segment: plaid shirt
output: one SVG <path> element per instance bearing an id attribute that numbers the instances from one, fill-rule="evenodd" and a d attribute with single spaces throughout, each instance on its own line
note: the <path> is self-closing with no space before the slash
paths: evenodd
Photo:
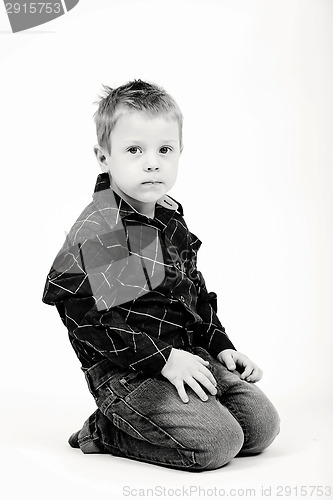
<path id="1" fill-rule="evenodd" d="M 201 243 L 188 229 L 182 215 L 182 207 L 166 194 L 156 205 L 154 219 L 150 219 L 137 212 L 110 188 L 109 174 L 103 173 L 98 176 L 92 201 L 85 209 L 74 224 L 54 262 L 47 278 L 42 302 L 56 306 L 62 320 L 68 330 L 70 341 L 83 367 L 87 368 L 106 357 L 117 366 L 153 374 L 159 373 L 167 360 L 172 348 L 184 348 L 194 345 L 203 346 L 214 356 L 226 348 L 234 348 L 216 314 L 216 294 L 207 292 L 203 277 L 196 267 L 196 256 Z"/>

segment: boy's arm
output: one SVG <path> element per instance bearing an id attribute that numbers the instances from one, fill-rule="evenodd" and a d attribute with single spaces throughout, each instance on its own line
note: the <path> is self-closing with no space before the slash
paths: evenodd
<path id="1" fill-rule="evenodd" d="M 191 258 L 189 261 L 189 275 L 196 287 L 198 296 L 197 303 L 197 312 L 203 321 L 201 325 L 199 325 L 200 335 L 200 340 L 203 346 L 215 357 L 222 351 L 226 349 L 231 349 L 235 350 L 235 348 L 225 331 L 217 315 L 217 296 L 215 292 L 208 293 L 202 273 L 197 270 L 197 252 L 200 247 L 201 243 L 199 239 L 195 235 L 191 234 Z"/>
<path id="2" fill-rule="evenodd" d="M 156 338 L 152 337 L 146 333 L 130 326 L 123 317 L 121 309 L 116 307 L 104 312 L 98 312 L 94 306 L 87 313 L 79 326 L 72 331 L 72 336 L 77 339 L 91 346 L 105 357 L 109 359 L 118 366 L 129 368 L 151 374 L 156 374 L 161 371 L 169 357 L 171 352 L 172 346 Z"/>
<path id="3" fill-rule="evenodd" d="M 217 296 L 215 292 L 208 293 L 203 276 L 198 270 L 198 293 L 197 310 L 203 322 L 200 326 L 201 337 L 206 344 L 207 351 L 215 357 L 222 351 L 226 349 L 236 349 L 229 338 L 217 315 Z"/>
<path id="4" fill-rule="evenodd" d="M 262 370 L 251 360 L 245 355 L 237 351 L 230 340 L 227 336 L 224 328 L 220 323 L 216 313 L 217 311 L 217 297 L 214 292 L 208 293 L 202 275 L 198 272 L 200 275 L 200 280 L 201 286 L 198 300 L 197 309 L 199 314 L 203 320 L 201 327 L 201 334 L 203 339 L 206 343 L 207 350 L 230 371 L 240 371 L 240 378 L 249 382 L 258 382 L 262 377 Z"/>
<path id="5" fill-rule="evenodd" d="M 215 357 L 231 371 L 240 370 L 240 378 L 249 382 L 256 382 L 260 380 L 262 376 L 262 370 L 252 361 L 245 355 L 237 351 L 228 337 L 217 316 L 217 296 L 214 292 L 208 293 L 203 276 L 197 269 L 196 265 L 197 261 L 196 256 L 201 243 L 196 236 L 192 234 L 192 259 L 190 264 L 191 272 L 191 276 L 196 286 L 198 294 L 197 310 L 203 321 L 200 332 L 204 347 Z"/>
<path id="6" fill-rule="evenodd" d="M 128 325 L 125 319 L 127 312 L 125 307 L 102 308 L 97 306 L 96 296 L 96 283 L 102 283 L 106 276 L 104 266 L 87 271 L 82 258 L 82 248 L 78 245 L 74 245 L 59 253 L 55 260 L 47 279 L 42 300 L 47 304 L 56 305 L 61 318 L 68 330 L 71 338 L 93 349 L 119 366 L 150 373 L 159 373 L 164 366 L 171 352 L 172 346 L 139 330 Z M 93 255 L 97 255 L 98 247 L 94 247 Z M 101 255 L 103 247 L 99 248 Z M 102 295 L 104 290 L 100 290 Z"/>

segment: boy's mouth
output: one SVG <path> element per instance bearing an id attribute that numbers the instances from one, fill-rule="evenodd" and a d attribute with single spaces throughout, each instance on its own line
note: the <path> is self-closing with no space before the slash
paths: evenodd
<path id="1" fill-rule="evenodd" d="M 143 184 L 147 185 L 146 184 L 150 185 L 157 184 L 162 184 L 162 182 L 160 181 L 146 181 L 141 183 Z"/>

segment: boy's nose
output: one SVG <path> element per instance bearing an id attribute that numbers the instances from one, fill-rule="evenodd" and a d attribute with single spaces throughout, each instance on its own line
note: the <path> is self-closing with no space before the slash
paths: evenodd
<path id="1" fill-rule="evenodd" d="M 159 166 L 156 164 L 152 165 L 146 165 L 145 168 L 146 171 L 154 171 L 159 170 Z"/>
<path id="2" fill-rule="evenodd" d="M 158 160 L 156 157 L 150 156 L 152 157 L 147 158 L 145 163 L 144 168 L 147 171 L 155 171 L 159 169 L 159 165 Z"/>

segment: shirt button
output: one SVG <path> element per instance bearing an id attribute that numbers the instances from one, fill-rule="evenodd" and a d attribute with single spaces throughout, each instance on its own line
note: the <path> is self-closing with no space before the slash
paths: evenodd
<path id="1" fill-rule="evenodd" d="M 184 304 L 185 300 L 183 296 L 182 296 L 180 296 L 181 303 L 182 301 Z"/>

